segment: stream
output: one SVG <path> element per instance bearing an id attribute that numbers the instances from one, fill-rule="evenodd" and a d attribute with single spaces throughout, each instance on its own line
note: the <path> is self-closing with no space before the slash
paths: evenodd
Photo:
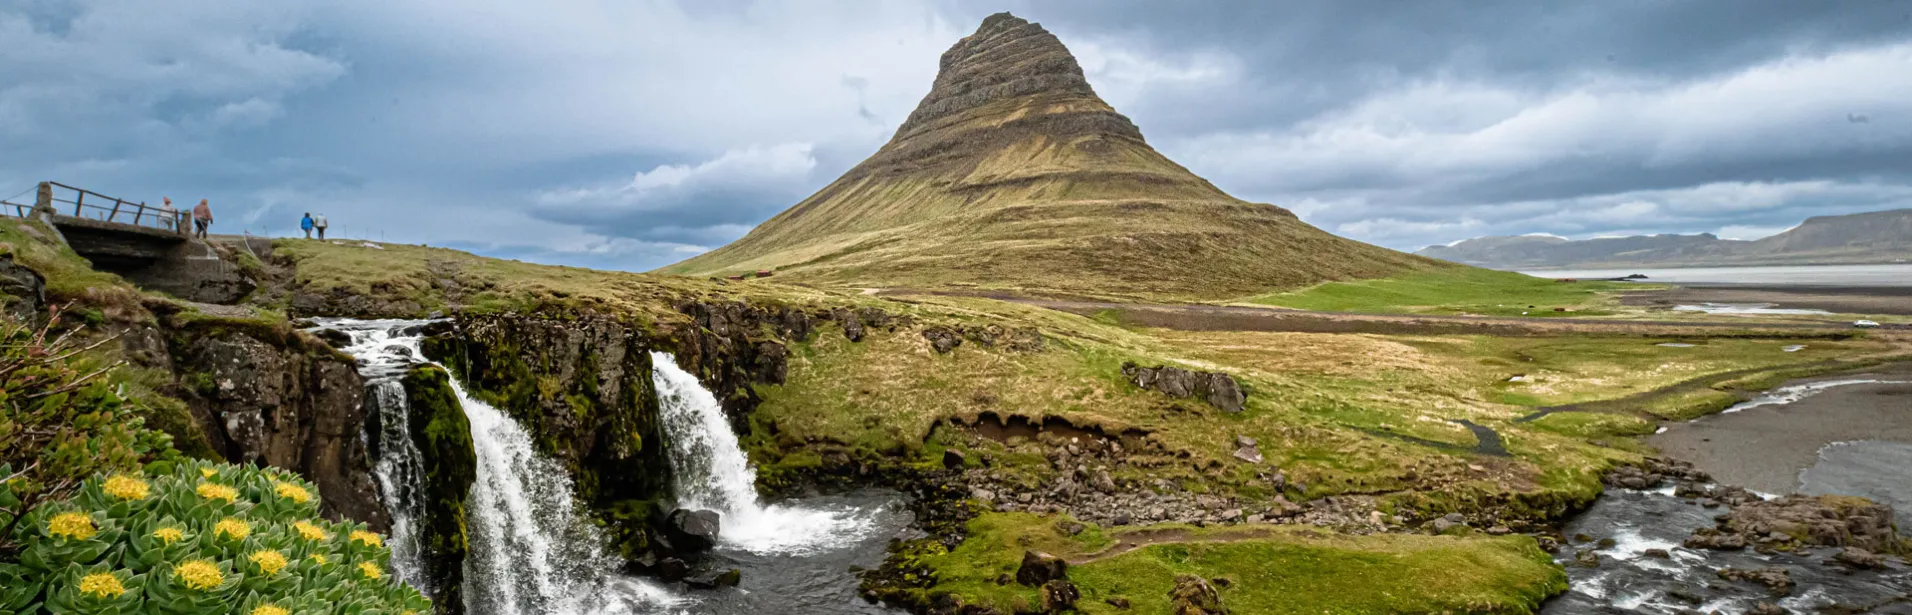
<path id="1" fill-rule="evenodd" d="M 1569 574 L 1570 590 L 1545 604 L 1543 614 L 1620 613 L 1745 613 L 1765 601 L 1797 613 L 1837 613 L 1912 614 L 1912 572 L 1901 562 L 1879 571 L 1855 571 L 1825 563 L 1839 549 L 1819 548 L 1795 554 L 1689 549 L 1680 545 L 1696 529 L 1715 526 L 1715 518 L 1730 508 L 1700 499 L 1676 497 L 1672 483 L 1655 490 L 1608 489 L 1595 503 L 1563 528 L 1564 535 L 1612 539 L 1611 547 L 1588 542 L 1563 546 L 1557 555 Z M 1786 385 L 1717 414 L 1669 426 L 1651 441 L 1677 458 L 1692 459 L 1718 480 L 1766 491 L 1864 496 L 1893 506 L 1902 531 L 1912 507 L 1912 443 L 1844 437 L 1901 438 L 1912 419 L 1912 405 L 1901 396 L 1906 383 L 1899 377 L 1823 378 Z M 1716 571 L 1729 567 L 1741 569 L 1783 567 L 1796 585 L 1787 595 L 1772 595 L 1757 585 L 1721 580 Z M 1599 567 L 1575 566 L 1576 552 L 1589 548 L 1601 558 Z"/>
<path id="2" fill-rule="evenodd" d="M 557 615 L 705 615 L 784 613 L 888 614 L 896 611 L 863 602 L 850 568 L 880 565 L 889 539 L 908 536 L 913 519 L 901 495 L 879 489 L 764 503 L 755 492 L 755 474 L 713 395 L 665 353 L 653 353 L 654 375 L 674 479 L 674 497 L 682 508 L 717 510 L 722 516 L 716 549 L 701 557 L 700 567 L 715 570 L 737 568 L 743 573 L 739 587 L 700 591 L 626 575 L 575 498 L 570 478 L 560 465 L 536 451 L 527 432 L 503 412 L 471 396 L 454 375 L 451 384 L 471 424 L 478 473 L 467 499 L 470 553 L 464 564 L 465 607 L 472 614 Z M 352 341 L 343 351 L 355 357 L 367 385 L 368 441 L 382 500 L 392 513 L 392 566 L 396 574 L 431 595 L 433 588 L 422 586 L 419 539 L 414 530 L 421 476 L 420 453 L 412 444 L 407 425 L 408 404 L 398 378 L 412 366 L 424 362 L 417 327 L 427 321 L 321 319 L 318 327 L 345 332 Z"/>

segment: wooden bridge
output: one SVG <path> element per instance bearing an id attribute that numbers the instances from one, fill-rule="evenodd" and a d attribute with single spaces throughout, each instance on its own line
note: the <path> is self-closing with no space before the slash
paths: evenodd
<path id="1" fill-rule="evenodd" d="M 55 182 L 41 182 L 32 204 L 0 200 L 0 215 L 39 219 L 53 225 L 75 251 L 104 269 L 119 269 L 146 266 L 165 257 L 191 238 L 190 212 L 146 205 Z"/>

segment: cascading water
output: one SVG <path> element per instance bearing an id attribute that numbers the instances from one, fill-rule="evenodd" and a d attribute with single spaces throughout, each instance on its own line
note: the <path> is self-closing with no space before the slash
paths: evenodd
<path id="1" fill-rule="evenodd" d="M 693 376 L 679 367 L 670 353 L 652 352 L 653 380 L 657 389 L 664 432 L 669 441 L 669 458 L 675 477 L 675 494 L 680 508 L 715 510 L 721 514 L 720 544 L 755 553 L 801 554 L 853 543 L 870 533 L 872 526 L 867 514 L 853 507 L 821 508 L 761 503 L 755 490 L 756 475 L 728 422 L 717 399 Z"/>
<path id="2" fill-rule="evenodd" d="M 473 399 L 455 377 L 450 381 L 471 425 L 478 470 L 467 503 L 470 550 L 464 565 L 464 591 L 467 612 L 490 614 L 563 615 L 591 613 L 657 613 L 682 601 L 645 582 L 612 573 L 617 563 L 603 552 L 601 537 L 577 509 L 568 475 L 559 465 L 537 454 L 528 435 L 515 421 L 481 400 Z M 414 495 L 420 487 L 419 452 L 410 442 L 403 388 L 395 380 L 406 368 L 421 361 L 419 321 L 359 321 L 325 320 L 320 326 L 348 333 L 352 342 L 344 351 L 358 358 L 380 416 L 376 465 L 384 501 L 394 514 L 394 565 L 408 582 L 421 577 L 418 558 L 423 556 L 412 528 L 418 504 Z"/>

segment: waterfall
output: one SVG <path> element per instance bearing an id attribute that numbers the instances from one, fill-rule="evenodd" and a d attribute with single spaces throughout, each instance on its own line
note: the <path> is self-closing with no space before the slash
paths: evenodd
<path id="1" fill-rule="evenodd" d="M 800 554 L 853 542 L 872 529 L 867 513 L 851 509 L 829 510 L 761 503 L 755 490 L 756 474 L 731 428 L 716 397 L 692 375 L 679 367 L 669 353 L 652 352 L 653 379 L 658 395 L 662 422 L 668 444 L 668 456 L 675 478 L 675 497 L 680 508 L 713 510 L 721 514 L 719 544 L 757 553 Z"/>
<path id="2" fill-rule="evenodd" d="M 383 503 L 391 516 L 390 541 L 392 569 L 399 578 L 429 596 L 434 594 L 435 588 L 427 586 L 420 558 L 419 539 L 415 532 L 415 521 L 420 513 L 418 492 L 423 478 L 422 456 L 410 434 L 408 417 L 409 403 L 402 385 L 388 369 L 366 375 L 368 411 L 376 412 L 378 433 L 372 453 L 376 461 L 373 469 Z"/>
<path id="3" fill-rule="evenodd" d="M 464 563 L 465 610 L 475 614 L 563 615 L 656 613 L 683 601 L 648 582 L 615 574 L 619 564 L 602 550 L 603 539 L 578 508 L 568 473 L 557 463 L 537 453 L 528 434 L 514 420 L 482 400 L 472 398 L 455 376 L 450 382 L 470 424 L 477 463 L 476 478 L 466 501 L 469 553 Z M 394 515 L 393 564 L 408 582 L 421 577 L 417 559 L 423 556 L 412 526 L 418 504 L 414 495 L 420 488 L 419 453 L 409 439 L 406 400 L 396 377 L 423 360 L 417 321 L 366 321 L 328 319 L 319 326 L 350 334 L 352 343 L 343 350 L 357 358 L 370 384 L 368 394 L 380 414 L 376 466 L 384 502 Z"/>

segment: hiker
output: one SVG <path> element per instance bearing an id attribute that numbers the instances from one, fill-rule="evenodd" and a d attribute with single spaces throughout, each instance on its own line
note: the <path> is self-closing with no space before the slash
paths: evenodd
<path id="1" fill-rule="evenodd" d="M 317 231 L 319 240 L 324 240 L 328 226 L 328 222 L 323 213 L 312 219 L 312 224 Z"/>
<path id="2" fill-rule="evenodd" d="M 179 230 L 178 225 L 180 218 L 178 210 L 172 204 L 170 197 L 163 197 L 162 211 L 164 216 L 164 224 L 170 229 L 175 231 Z"/>
<path id="3" fill-rule="evenodd" d="M 309 212 L 306 212 L 300 222 L 300 227 L 305 234 L 305 238 L 310 239 L 312 238 L 312 231 L 314 227 L 314 220 Z"/>
<path id="4" fill-rule="evenodd" d="M 197 237 L 204 240 L 207 236 L 208 228 L 213 222 L 213 217 L 209 207 L 207 199 L 203 199 L 192 209 L 192 215 L 195 227 Z"/>

